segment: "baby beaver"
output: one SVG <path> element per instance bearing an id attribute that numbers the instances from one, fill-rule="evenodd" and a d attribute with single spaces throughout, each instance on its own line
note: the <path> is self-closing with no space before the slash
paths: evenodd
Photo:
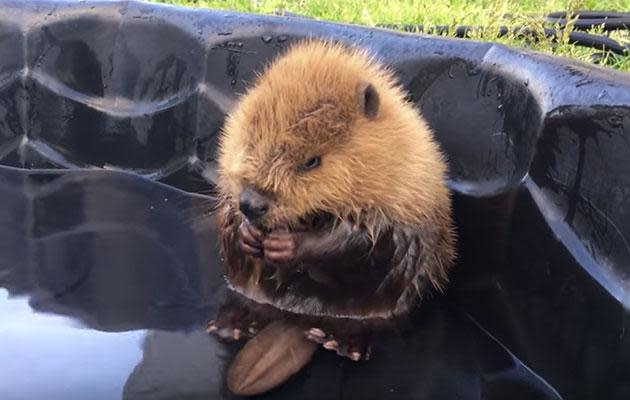
<path id="1" fill-rule="evenodd" d="M 227 119 L 220 139 L 218 165 L 219 210 L 217 216 L 226 278 L 233 295 L 207 329 L 228 341 L 254 336 L 263 329 L 269 329 L 257 351 L 238 355 L 227 381 L 233 391 L 249 395 L 245 376 L 253 374 L 267 382 L 253 391 L 271 388 L 306 364 L 317 344 L 357 361 L 369 358 L 371 334 L 397 317 L 406 314 L 420 297 L 434 289 L 443 290 L 455 253 L 450 194 L 445 185 L 447 165 L 429 127 L 397 83 L 393 73 L 361 50 L 337 43 L 311 40 L 297 43 L 273 62 L 258 78 Z M 253 368 L 254 360 L 266 355 L 281 364 L 289 343 L 299 348 L 299 359 L 291 349 L 294 366 L 273 376 L 274 362 Z"/>

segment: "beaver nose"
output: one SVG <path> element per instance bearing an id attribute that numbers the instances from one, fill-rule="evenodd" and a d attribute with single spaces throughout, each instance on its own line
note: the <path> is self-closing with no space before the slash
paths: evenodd
<path id="1" fill-rule="evenodd" d="M 239 209 L 248 219 L 251 222 L 255 221 L 265 215 L 269 208 L 269 202 L 266 196 L 251 187 L 248 187 L 239 194 Z"/>

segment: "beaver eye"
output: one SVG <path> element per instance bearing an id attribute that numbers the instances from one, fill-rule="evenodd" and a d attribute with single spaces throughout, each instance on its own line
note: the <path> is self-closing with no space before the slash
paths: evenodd
<path id="1" fill-rule="evenodd" d="M 306 171 L 311 170 L 317 167 L 321 164 L 321 157 L 319 156 L 315 156 L 310 158 L 303 164 L 302 169 Z"/>

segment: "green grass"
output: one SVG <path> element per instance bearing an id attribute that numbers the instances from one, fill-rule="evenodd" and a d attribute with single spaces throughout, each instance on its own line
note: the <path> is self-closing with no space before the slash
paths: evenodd
<path id="1" fill-rule="evenodd" d="M 351 0 L 344 1 L 327 0 L 148 0 L 153 2 L 266 14 L 280 14 L 287 12 L 308 16 L 317 19 L 370 26 L 381 24 L 422 24 L 426 27 L 441 25 L 455 26 L 464 25 L 485 26 L 484 31 L 471 34 L 472 39 L 490 41 L 576 59 L 593 63 L 593 55 L 599 51 L 568 44 L 568 29 L 557 44 L 539 34 L 536 41 L 511 35 L 497 38 L 497 26 L 525 26 L 536 32 L 542 32 L 542 27 L 559 28 L 544 24 L 542 17 L 545 13 L 556 11 L 597 10 L 616 11 L 630 11 L 630 0 L 526 0 L 522 1 L 510 0 Z M 598 63 L 623 71 L 630 72 L 630 53 L 622 56 L 607 52 Z M 611 34 L 612 38 L 623 43 L 630 43 L 630 34 L 626 31 Z M 601 29 L 594 29 L 592 33 L 601 34 Z"/>

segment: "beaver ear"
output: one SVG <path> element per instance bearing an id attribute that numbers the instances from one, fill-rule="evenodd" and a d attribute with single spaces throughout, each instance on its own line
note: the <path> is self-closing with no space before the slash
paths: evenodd
<path id="1" fill-rule="evenodd" d="M 379 95 L 375 88 L 372 84 L 368 83 L 362 83 L 359 85 L 358 96 L 358 100 L 361 107 L 362 113 L 369 119 L 373 119 L 377 116 L 379 111 L 380 101 Z"/>

